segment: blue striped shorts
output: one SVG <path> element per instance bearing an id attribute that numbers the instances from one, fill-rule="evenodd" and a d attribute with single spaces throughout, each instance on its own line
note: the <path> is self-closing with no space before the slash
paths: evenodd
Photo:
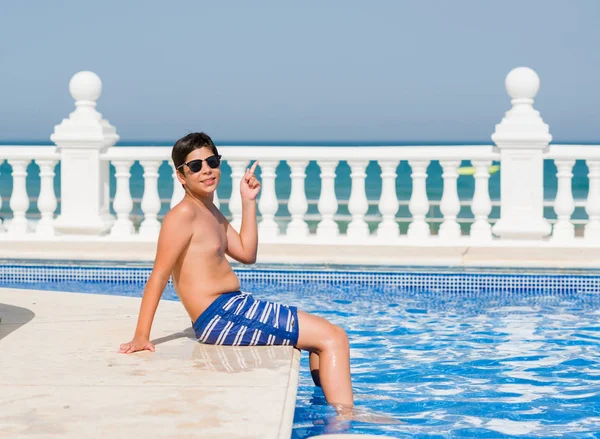
<path id="1" fill-rule="evenodd" d="M 298 323 L 297 308 L 267 301 L 254 299 L 251 294 L 237 291 L 223 294 L 216 299 L 198 318 L 193 324 L 193 328 L 199 341 L 206 344 L 235 346 L 296 345 L 298 340 Z"/>

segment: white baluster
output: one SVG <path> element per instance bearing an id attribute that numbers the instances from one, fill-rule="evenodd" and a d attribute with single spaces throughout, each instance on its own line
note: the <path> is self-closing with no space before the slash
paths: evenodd
<path id="1" fill-rule="evenodd" d="M 473 160 L 472 164 L 475 169 L 475 190 L 472 202 L 471 209 L 474 216 L 475 220 L 470 229 L 470 237 L 477 240 L 491 240 L 492 236 L 492 231 L 491 226 L 488 220 L 489 214 L 491 213 L 492 207 L 489 191 L 489 179 L 490 177 L 489 168 L 492 162 L 491 160 Z"/>
<path id="2" fill-rule="evenodd" d="M 130 170 L 134 160 L 115 160 L 111 163 L 115 166 L 116 191 L 113 203 L 113 208 L 117 215 L 117 219 L 111 230 L 111 235 L 116 236 L 129 236 L 134 234 L 134 226 L 129 216 L 133 208 L 133 202 L 130 190 Z"/>
<path id="3" fill-rule="evenodd" d="M 141 224 L 139 232 L 141 236 L 154 237 L 159 234 L 161 225 L 157 217 L 161 207 L 160 199 L 158 191 L 158 170 L 162 162 L 159 160 L 141 160 L 140 163 L 144 170 L 143 176 L 144 180 L 144 190 L 141 205 L 142 210 L 144 214 L 144 219 Z"/>
<path id="4" fill-rule="evenodd" d="M 262 218 L 259 227 L 259 232 L 262 237 L 275 237 L 279 235 L 279 228 L 277 223 L 274 219 L 276 213 L 278 209 L 278 202 L 275 189 L 275 182 L 277 161 L 260 161 L 261 177 L 261 190 L 259 203 L 259 207 Z"/>
<path id="5" fill-rule="evenodd" d="M 175 168 L 173 163 L 171 161 L 170 165 L 172 170 L 173 184 L 173 190 L 170 205 L 171 209 L 177 205 L 183 198 L 185 194 L 185 191 L 182 185 L 179 181 L 177 177 L 177 172 Z"/>
<path id="6" fill-rule="evenodd" d="M 443 169 L 443 193 L 440 205 L 440 209 L 444 219 L 439 230 L 439 237 L 442 239 L 458 239 L 461 235 L 461 231 L 460 226 L 457 221 L 457 216 L 460 211 L 460 202 L 457 190 L 457 180 L 458 176 L 457 169 L 460 164 L 460 160 L 442 160 L 440 163 Z"/>
<path id="7" fill-rule="evenodd" d="M 246 171 L 249 161 L 245 160 L 244 161 L 236 160 L 230 160 L 228 162 L 231 168 L 232 190 L 229 203 L 229 207 L 232 217 L 231 225 L 236 231 L 240 231 L 242 215 L 242 207 L 240 191 L 240 182 Z"/>
<path id="8" fill-rule="evenodd" d="M 216 191 L 215 189 L 213 197 L 213 202 L 214 206 L 218 209 L 220 208 L 220 201 L 217 193 L 217 189 Z"/>
<path id="9" fill-rule="evenodd" d="M 397 160 L 380 160 L 379 164 L 382 170 L 381 176 L 382 180 L 382 192 L 378 208 L 382 215 L 382 222 L 378 225 L 377 232 L 377 237 L 390 238 L 398 237 L 400 233 L 398 224 L 395 219 L 396 214 L 399 208 L 399 204 L 396 189 L 396 179 L 397 175 L 396 171 L 399 161 Z"/>
<path id="10" fill-rule="evenodd" d="M 306 237 L 309 233 L 308 224 L 304 220 L 304 216 L 308 209 L 308 204 L 305 189 L 305 170 L 309 161 L 288 161 L 291 169 L 291 182 L 292 186 L 288 206 L 292 219 L 287 228 L 286 235 L 294 237 Z"/>
<path id="11" fill-rule="evenodd" d="M 347 233 L 348 237 L 367 237 L 370 233 L 368 225 L 364 219 L 364 217 L 368 210 L 368 202 L 365 189 L 366 169 L 369 160 L 350 160 L 348 162 L 351 168 L 351 191 L 348 208 L 352 216 L 352 220 L 348 226 Z"/>
<path id="12" fill-rule="evenodd" d="M 552 239 L 574 239 L 574 226 L 570 219 L 574 211 L 575 207 L 572 192 L 572 170 L 576 160 L 569 159 L 556 159 L 555 162 L 558 170 L 557 174 L 558 182 L 558 189 L 554 207 L 558 220 L 554 225 Z"/>
<path id="13" fill-rule="evenodd" d="M 412 170 L 411 176 L 413 185 L 411 197 L 409 203 L 409 207 L 413 220 L 410 224 L 408 229 L 407 236 L 411 238 L 427 238 L 430 234 L 430 230 L 425 218 L 429 208 L 429 204 L 426 189 L 426 179 L 427 175 L 426 171 L 429 164 L 429 160 L 410 160 L 409 165 Z"/>
<path id="14" fill-rule="evenodd" d="M 39 236 L 54 236 L 54 213 L 57 207 L 57 201 L 54 190 L 54 178 L 55 176 L 54 169 L 58 160 L 51 159 L 49 160 L 35 160 L 40 168 L 40 178 L 41 182 L 39 195 L 37 205 L 40 212 L 41 216 L 36 228 L 36 234 Z"/>
<path id="15" fill-rule="evenodd" d="M 587 160 L 586 162 L 588 169 L 589 188 L 588 197 L 586 203 L 586 212 L 588 216 L 588 221 L 584 230 L 584 238 L 589 241 L 593 240 L 597 243 L 600 238 L 600 160 Z"/>
<path id="16" fill-rule="evenodd" d="M 3 221 L 1 217 L 0 218 L 0 233 L 4 232 L 5 231 Z M 0 211 L 2 207 L 2 197 L 0 193 Z M 0 167 L 3 165 L 4 161 L 4 159 L 0 159 Z"/>
<path id="17" fill-rule="evenodd" d="M 25 159 L 9 159 L 8 162 L 12 167 L 13 189 L 9 204 L 13 213 L 13 217 L 8 227 L 8 232 L 12 234 L 25 234 L 28 230 L 28 221 L 25 215 L 29 207 L 29 200 L 26 188 L 27 167 L 31 160 Z"/>
<path id="18" fill-rule="evenodd" d="M 320 174 L 321 182 L 321 192 L 318 203 L 318 209 L 321 216 L 321 220 L 318 224 L 316 234 L 321 237 L 335 237 L 339 235 L 339 227 L 333 218 L 338 209 L 338 204 L 335 192 L 335 171 L 339 162 L 338 160 L 326 160 L 317 162 L 321 170 Z"/>

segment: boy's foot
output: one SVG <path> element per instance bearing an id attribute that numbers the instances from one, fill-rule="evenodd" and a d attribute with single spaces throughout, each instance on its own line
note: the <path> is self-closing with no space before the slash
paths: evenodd
<path id="1" fill-rule="evenodd" d="M 376 413 L 367 409 L 362 407 L 358 408 L 355 406 L 347 406 L 340 404 L 333 405 L 333 406 L 337 413 L 338 420 L 349 421 L 353 420 L 359 422 L 378 424 L 402 424 L 403 422 L 389 415 Z"/>

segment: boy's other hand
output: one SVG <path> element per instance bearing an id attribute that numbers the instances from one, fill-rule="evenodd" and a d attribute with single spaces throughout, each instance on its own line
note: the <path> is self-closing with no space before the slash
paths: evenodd
<path id="1" fill-rule="evenodd" d="M 132 341 L 127 343 L 121 344 L 118 352 L 121 353 L 126 353 L 126 354 L 144 350 L 148 350 L 154 353 L 155 349 L 154 345 L 147 339 L 135 337 Z"/>
<path id="2" fill-rule="evenodd" d="M 240 190 L 242 198 L 251 200 L 255 200 L 260 190 L 261 185 L 257 178 L 255 177 L 254 173 L 258 164 L 258 161 L 255 161 L 251 168 L 247 169 L 240 183 Z"/>

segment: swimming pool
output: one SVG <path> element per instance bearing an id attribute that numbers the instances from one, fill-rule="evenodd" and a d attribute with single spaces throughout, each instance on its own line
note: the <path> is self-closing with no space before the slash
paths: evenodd
<path id="1" fill-rule="evenodd" d="M 308 357 L 303 355 L 292 438 L 298 439 L 325 433 L 356 433 L 383 434 L 394 437 L 597 437 L 600 423 L 600 273 L 583 271 L 578 273 L 526 272 L 437 271 L 420 269 L 353 271 L 346 269 L 328 270 L 274 268 L 236 270 L 245 289 L 260 297 L 294 304 L 331 320 L 348 330 L 352 352 L 352 369 L 357 411 L 364 420 L 384 415 L 395 421 L 379 424 L 357 421 L 337 423 L 332 409 L 326 405 L 321 391 L 314 388 L 308 369 Z M 139 296 L 150 269 L 141 267 L 34 266 L 0 264 L 0 286 L 20 287 Z M 164 298 L 174 300 L 174 291 L 168 286 Z"/>

